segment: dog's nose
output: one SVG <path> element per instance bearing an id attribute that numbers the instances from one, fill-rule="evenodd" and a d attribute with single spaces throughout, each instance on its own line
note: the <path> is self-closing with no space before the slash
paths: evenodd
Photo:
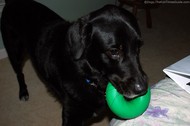
<path id="1" fill-rule="evenodd" d="M 139 84 L 135 84 L 134 91 L 135 93 L 141 95 L 146 93 L 147 91 L 147 90 L 146 86 Z"/>
<path id="2" fill-rule="evenodd" d="M 140 84 L 135 84 L 133 88 L 134 89 L 128 92 L 126 92 L 125 91 L 124 96 L 126 100 L 130 100 L 135 98 L 139 96 L 141 96 L 145 94 L 146 94 L 147 90 L 146 86 L 144 86 Z"/>

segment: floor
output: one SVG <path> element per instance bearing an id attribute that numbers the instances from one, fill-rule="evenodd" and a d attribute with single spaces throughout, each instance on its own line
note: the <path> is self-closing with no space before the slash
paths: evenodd
<path id="1" fill-rule="evenodd" d="M 144 41 L 144 45 L 141 51 L 141 59 L 142 65 L 145 71 L 149 77 L 149 84 L 154 84 L 165 77 L 165 74 L 161 71 L 169 65 L 190 54 L 190 14 L 189 16 L 190 8 L 190 4 L 162 4 L 159 8 L 151 10 L 152 14 L 153 25 L 152 29 L 146 28 L 145 21 L 145 15 L 143 10 L 138 12 L 137 16 L 142 33 L 142 37 Z M 7 58 L 0 60 L 0 126 L 61 126 L 61 107 L 59 103 L 47 93 L 46 89 L 42 83 L 37 77 L 33 69 L 32 69 L 30 61 L 25 64 L 24 71 L 26 78 L 30 95 L 30 100 L 27 102 L 22 102 L 18 100 L 18 86 L 17 81 L 9 62 Z M 104 126 L 108 125 L 108 120 L 106 117 L 101 121 L 91 126 Z"/>

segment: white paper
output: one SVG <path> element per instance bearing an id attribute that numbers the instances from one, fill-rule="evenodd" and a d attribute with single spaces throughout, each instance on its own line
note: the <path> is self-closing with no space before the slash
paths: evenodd
<path id="1" fill-rule="evenodd" d="M 163 72 L 165 72 L 169 77 L 175 81 L 178 85 L 189 93 L 190 93 L 190 86 L 186 84 L 190 82 L 190 55 L 181 60 L 171 65 L 163 70 Z"/>

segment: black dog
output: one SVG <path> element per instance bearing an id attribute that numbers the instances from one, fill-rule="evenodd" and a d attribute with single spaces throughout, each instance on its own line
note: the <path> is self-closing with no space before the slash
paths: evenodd
<path id="1" fill-rule="evenodd" d="M 113 83 L 117 90 L 127 98 L 125 99 L 131 99 L 147 92 L 147 78 L 141 67 L 139 60 L 139 49 L 142 44 L 140 33 L 135 17 L 127 11 L 118 7 L 112 5 L 108 5 L 83 17 L 72 23 L 66 21 L 46 7 L 38 3 L 31 0 L 7 0 L 2 14 L 1 27 L 3 39 L 10 61 L 17 76 L 20 88 L 19 97 L 22 100 L 28 100 L 29 96 L 22 71 L 25 52 L 28 53 L 37 72 L 48 88 L 56 97 L 60 101 L 64 108 L 62 113 L 63 123 L 64 126 L 82 126 L 84 121 L 85 120 L 93 115 L 93 113 L 105 105 L 105 89 L 109 81 Z"/>

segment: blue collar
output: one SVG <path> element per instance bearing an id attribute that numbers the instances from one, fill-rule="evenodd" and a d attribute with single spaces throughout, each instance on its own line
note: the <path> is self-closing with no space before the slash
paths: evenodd
<path id="1" fill-rule="evenodd" d="M 92 80 L 88 79 L 85 79 L 86 83 L 97 88 L 97 84 L 95 84 Z"/>

